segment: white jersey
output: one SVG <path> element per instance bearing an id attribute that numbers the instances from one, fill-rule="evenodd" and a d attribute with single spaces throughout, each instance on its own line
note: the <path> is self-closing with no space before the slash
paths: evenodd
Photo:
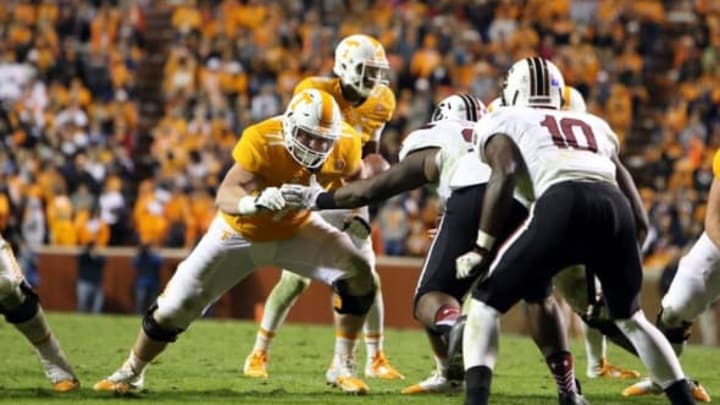
<path id="1" fill-rule="evenodd" d="M 412 152 L 428 148 L 440 148 L 436 156 L 436 164 L 440 174 L 437 189 L 438 194 L 444 202 L 448 199 L 452 190 L 478 184 L 487 183 L 490 176 L 490 168 L 485 163 L 481 162 L 476 153 L 467 153 L 474 151 L 472 143 L 472 135 L 475 122 L 451 119 L 429 122 L 423 127 L 410 133 L 403 142 L 399 154 L 400 162 Z"/>
<path id="2" fill-rule="evenodd" d="M 475 126 L 475 141 L 482 160 L 485 161 L 484 148 L 490 136 L 497 133 L 507 134 L 515 143 L 522 154 L 528 170 L 529 179 L 520 179 L 517 190 L 532 201 L 538 198 L 551 186 L 562 181 L 601 181 L 615 184 L 616 167 L 610 158 L 618 153 L 619 144 L 616 136 L 605 121 L 592 114 L 520 107 L 508 107 L 499 109 L 484 117 Z"/>

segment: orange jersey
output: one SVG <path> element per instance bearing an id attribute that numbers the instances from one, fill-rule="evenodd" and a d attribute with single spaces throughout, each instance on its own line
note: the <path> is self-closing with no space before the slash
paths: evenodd
<path id="1" fill-rule="evenodd" d="M 282 117 L 278 116 L 266 120 L 245 129 L 240 140 L 234 148 L 232 154 L 235 162 L 243 169 L 253 173 L 263 179 L 265 187 L 278 187 L 285 183 L 309 184 L 309 179 L 312 172 L 296 162 L 284 145 L 282 129 Z M 280 220 L 277 213 L 260 213 L 250 216 L 231 215 L 223 212 L 221 214 L 230 226 L 248 240 L 261 242 L 286 239 L 292 237 L 308 219 L 310 215 L 309 210 L 292 210 L 284 214 Z M 343 131 L 320 170 L 315 172 L 318 182 L 327 189 L 334 189 L 342 185 L 343 179 L 351 176 L 359 171 L 361 160 L 361 147 L 360 138 L 352 127 L 343 122 Z"/>
<path id="2" fill-rule="evenodd" d="M 713 159 L 713 172 L 714 176 L 716 179 L 720 179 L 720 149 L 718 149 L 715 153 Z"/>
<path id="3" fill-rule="evenodd" d="M 339 106 L 344 120 L 353 127 L 361 137 L 362 145 L 366 144 L 369 140 L 378 141 L 384 125 L 392 118 L 396 107 L 396 102 L 394 94 L 387 86 L 381 85 L 375 86 L 365 101 L 358 106 L 353 106 L 343 97 L 339 78 L 315 77 L 310 77 L 301 81 L 295 88 L 294 94 L 306 89 L 318 89 L 331 94 Z"/>

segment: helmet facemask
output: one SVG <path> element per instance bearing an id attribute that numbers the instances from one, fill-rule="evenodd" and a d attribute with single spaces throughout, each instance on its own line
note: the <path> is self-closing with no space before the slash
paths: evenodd
<path id="1" fill-rule="evenodd" d="M 374 61 L 365 61 L 355 65 L 354 70 L 355 71 L 354 80 L 346 82 L 344 79 L 343 83 L 351 87 L 359 94 L 364 97 L 368 96 L 375 86 L 380 85 L 389 85 L 389 68 L 386 63 Z"/>
<path id="2" fill-rule="evenodd" d="M 350 88 L 362 97 L 367 97 L 376 85 L 389 85 L 389 63 L 386 57 L 384 48 L 377 40 L 369 36 L 361 34 L 357 34 L 344 38 L 335 49 L 335 58 L 333 72 L 340 78 L 342 85 Z"/>
<path id="3" fill-rule="evenodd" d="M 309 169 L 316 169 L 321 167 L 331 152 L 335 143 L 341 132 L 342 119 L 339 108 L 330 95 L 315 89 L 309 89 L 295 95 L 291 101 L 283 117 L 283 138 L 286 149 L 296 162 Z"/>
<path id="4" fill-rule="evenodd" d="M 302 127 L 296 126 L 291 129 L 291 136 L 285 138 L 285 143 L 288 150 L 294 159 L 300 164 L 310 169 L 316 169 L 323 164 L 332 150 L 337 137 L 327 134 L 323 134 L 322 131 L 316 131 Z"/>

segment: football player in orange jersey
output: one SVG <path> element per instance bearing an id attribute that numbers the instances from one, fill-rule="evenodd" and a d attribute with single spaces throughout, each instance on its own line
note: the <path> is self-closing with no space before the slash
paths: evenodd
<path id="1" fill-rule="evenodd" d="M 273 117 L 245 129 L 232 154 L 235 162 L 217 190 L 216 203 L 220 211 L 207 232 L 185 260 L 181 262 L 162 294 L 144 316 L 141 329 L 127 361 L 114 373 L 93 386 L 97 391 L 123 391 L 142 388 L 146 367 L 221 295 L 259 267 L 271 265 L 289 268 L 305 276 L 320 280 L 332 286 L 335 293 L 336 331 L 342 342 L 337 354 L 337 374 L 332 382 L 345 392 L 363 394 L 368 391 L 367 385 L 356 376 L 353 357 L 355 341 L 375 296 L 375 286 L 372 275 L 369 255 L 356 247 L 346 233 L 328 224 L 316 213 L 287 207 L 278 187 L 285 182 L 304 184 L 316 181 L 329 189 L 339 187 L 345 180 L 359 176 L 361 161 L 361 146 L 359 137 L 353 128 L 343 123 L 338 105 L 330 95 L 320 90 L 311 89 L 300 92 L 293 97 L 284 115 Z"/>
<path id="2" fill-rule="evenodd" d="M 393 115 L 396 104 L 394 94 L 387 86 L 387 77 L 389 66 L 383 47 L 377 40 L 369 36 L 359 34 L 345 37 L 335 48 L 334 72 L 338 77 L 309 77 L 300 82 L 294 92 L 313 88 L 328 92 L 337 101 L 345 121 L 357 130 L 363 145 L 363 156 L 377 157 L 378 144 L 383 128 Z M 268 352 L 272 340 L 294 302 L 309 287 L 310 279 L 289 271 L 284 271 L 280 279 L 266 300 L 263 314 L 253 351 L 246 357 L 243 374 L 250 377 L 268 378 Z M 383 324 L 384 312 L 382 295 L 379 288 L 374 305 L 369 312 L 364 329 L 367 354 L 365 373 L 367 378 L 398 379 L 405 378 L 389 362 L 383 350 Z M 347 230 L 357 247 L 371 256 L 374 270 L 374 257 L 369 236 L 370 231 L 367 207 L 354 211 L 347 210 L 320 214 L 324 219 L 337 228 Z M 327 381 L 333 381 L 337 356 L 327 371 Z M 342 340 L 336 340 L 336 346 L 343 346 Z M 373 271 L 378 286 L 377 274 Z"/>
<path id="3" fill-rule="evenodd" d="M 39 304 L 38 296 L 25 279 L 14 256 L 11 246 L 0 235 L 0 314 L 22 334 L 33 346 L 40 360 L 46 375 L 53 385 L 53 390 L 57 392 L 69 392 L 79 388 L 79 382 L 73 370 L 46 320 L 44 312 Z"/>

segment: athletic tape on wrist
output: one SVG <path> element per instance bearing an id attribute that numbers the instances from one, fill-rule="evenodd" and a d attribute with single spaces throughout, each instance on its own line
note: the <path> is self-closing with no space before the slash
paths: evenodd
<path id="1" fill-rule="evenodd" d="M 477 246 L 491 251 L 495 241 L 495 237 L 487 233 L 482 230 L 479 230 L 477 235 L 476 242 Z"/>

